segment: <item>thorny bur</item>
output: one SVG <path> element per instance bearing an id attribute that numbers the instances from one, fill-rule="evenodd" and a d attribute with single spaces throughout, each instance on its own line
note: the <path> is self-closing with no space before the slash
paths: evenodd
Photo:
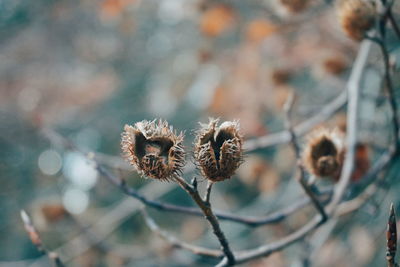
<path id="1" fill-rule="evenodd" d="M 210 119 L 209 124 L 201 124 L 201 129 L 197 131 L 194 149 L 194 155 L 196 163 L 204 176 L 208 179 L 214 182 L 218 181 L 222 181 L 231 177 L 242 162 L 243 152 L 242 146 L 243 138 L 239 132 L 239 123 L 236 121 L 225 121 L 219 126 L 217 126 L 219 119 Z"/>
<path id="2" fill-rule="evenodd" d="M 361 41 L 365 36 L 366 32 L 374 26 L 377 13 L 374 1 L 368 0 L 340 0 L 337 5 L 337 11 L 339 22 L 344 32 L 352 39 L 357 41 Z"/>
<path id="3" fill-rule="evenodd" d="M 130 164 L 134 166 L 141 175 L 160 180 L 169 180 L 180 173 L 185 164 L 185 154 L 183 146 L 183 133 L 177 134 L 167 122 L 160 119 L 158 122 L 156 120 L 150 121 L 145 120 L 135 123 L 134 126 L 129 125 L 125 125 L 121 143 L 124 157 Z"/>

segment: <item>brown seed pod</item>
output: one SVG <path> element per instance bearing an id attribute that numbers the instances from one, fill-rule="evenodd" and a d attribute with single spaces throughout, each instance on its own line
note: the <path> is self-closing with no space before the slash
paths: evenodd
<path id="1" fill-rule="evenodd" d="M 310 1 L 308 0 L 278 0 L 278 1 L 288 12 L 293 14 L 302 12 L 308 5 Z"/>
<path id="2" fill-rule="evenodd" d="M 138 122 L 133 126 L 125 125 L 121 143 L 124 158 L 132 165 L 136 168 L 139 173 L 143 176 L 161 180 L 168 180 L 180 173 L 185 164 L 185 154 L 182 142 L 184 137 L 182 131 L 178 136 L 173 130 L 172 126 L 168 126 L 168 122 L 160 119 L 157 123 L 156 120 L 150 121 L 145 120 Z"/>
<path id="3" fill-rule="evenodd" d="M 201 124 L 201 129 L 197 132 L 194 150 L 194 154 L 195 160 L 203 175 L 208 179 L 212 181 L 221 181 L 231 177 L 242 162 L 242 157 L 243 151 L 242 147 L 243 139 L 239 131 L 239 123 L 236 121 L 226 121 L 219 126 L 217 126 L 219 119 L 210 119 L 209 125 Z"/>
<path id="4" fill-rule="evenodd" d="M 319 177 L 325 177 L 327 176 L 337 180 L 340 175 L 341 168 L 343 163 L 344 151 L 344 147 L 343 134 L 337 129 L 330 131 L 324 128 L 320 128 L 310 134 L 302 156 L 302 160 L 304 165 L 309 172 Z"/>
<path id="5" fill-rule="evenodd" d="M 45 204 L 41 206 L 41 211 L 46 221 L 51 223 L 54 222 L 60 221 L 62 219 L 67 215 L 67 211 L 65 209 L 63 205 L 57 204 Z"/>
<path id="6" fill-rule="evenodd" d="M 374 26 L 377 13 L 376 7 L 373 1 L 367 0 L 342 0 L 338 2 L 337 11 L 339 22 L 344 32 L 352 39 L 357 41 L 361 41 L 365 37 L 365 33 L 369 30 Z"/>

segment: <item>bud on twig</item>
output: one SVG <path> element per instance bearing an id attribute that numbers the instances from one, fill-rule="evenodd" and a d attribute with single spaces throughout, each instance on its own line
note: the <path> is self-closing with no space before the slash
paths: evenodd
<path id="1" fill-rule="evenodd" d="M 386 234 L 387 244 L 387 248 L 386 257 L 388 265 L 388 267 L 396 267 L 397 265 L 395 262 L 395 258 L 397 247 L 397 234 L 396 219 L 393 204 L 393 202 L 390 207 L 390 211 L 387 228 Z"/>
<path id="2" fill-rule="evenodd" d="M 65 266 L 59 257 L 57 253 L 47 250 L 44 246 L 39 235 L 39 234 L 33 224 L 28 214 L 23 210 L 20 210 L 20 215 L 24 225 L 24 227 L 33 245 L 36 246 L 37 250 L 42 253 L 46 255 L 52 261 L 54 266 L 57 267 L 65 267 Z"/>
<path id="3" fill-rule="evenodd" d="M 32 223 L 30 218 L 27 213 L 23 210 L 21 210 L 20 215 L 22 220 L 24 224 L 24 227 L 32 243 L 37 247 L 40 252 L 43 252 L 44 250 L 40 237 Z"/>
<path id="4" fill-rule="evenodd" d="M 203 175 L 208 179 L 212 181 L 221 181 L 231 177 L 242 162 L 242 156 L 243 152 L 242 147 L 243 139 L 239 132 L 239 123 L 236 121 L 227 121 L 218 126 L 218 119 L 211 119 L 208 125 L 201 124 L 202 128 L 197 133 L 194 150 L 195 159 Z"/>
<path id="5" fill-rule="evenodd" d="M 182 142 L 184 137 L 182 131 L 178 136 L 173 130 L 172 126 L 168 126 L 168 122 L 161 120 L 157 122 L 144 120 L 135 124 L 134 126 L 126 125 L 122 134 L 122 139 L 121 144 L 125 159 L 136 168 L 141 175 L 160 180 L 168 180 L 181 172 L 185 164 L 185 154 Z"/>

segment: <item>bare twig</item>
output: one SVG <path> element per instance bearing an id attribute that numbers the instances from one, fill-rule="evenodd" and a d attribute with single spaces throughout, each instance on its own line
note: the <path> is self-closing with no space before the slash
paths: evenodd
<path id="1" fill-rule="evenodd" d="M 389 10 L 387 15 L 390 22 L 395 32 L 398 39 L 400 39 L 400 29 L 393 15 L 393 13 L 391 9 Z"/>
<path id="2" fill-rule="evenodd" d="M 333 198 L 328 208 L 329 209 L 328 213 L 332 215 L 343 197 L 349 184 L 354 165 L 355 150 L 357 138 L 358 112 L 359 98 L 360 84 L 371 48 L 372 44 L 370 40 L 364 40 L 361 44 L 360 49 L 354 64 L 349 80 L 348 85 L 347 132 L 346 140 L 347 144 L 346 148 L 345 159 L 342 169 L 339 181 L 335 187 Z"/>
<path id="3" fill-rule="evenodd" d="M 390 212 L 388 221 L 386 234 L 387 244 L 387 249 L 386 256 L 388 267 L 396 267 L 397 265 L 395 261 L 395 257 L 397 248 L 397 234 L 396 219 L 393 202 L 392 204 L 391 202 L 390 208 Z"/>
<path id="4" fill-rule="evenodd" d="M 393 84 L 390 73 L 390 69 L 389 54 L 386 46 L 385 35 L 382 29 L 381 30 L 378 41 L 376 41 L 380 48 L 382 53 L 384 64 L 384 77 L 387 91 L 389 98 L 389 102 L 392 112 L 392 122 L 394 134 L 395 152 L 399 151 L 399 146 L 400 144 L 398 140 L 399 136 L 399 132 L 400 126 L 399 128 L 398 113 L 398 108 L 397 103 L 395 97 Z"/>
<path id="5" fill-rule="evenodd" d="M 49 139 L 54 145 L 60 145 L 64 148 L 71 149 L 80 153 L 93 163 L 95 168 L 100 175 L 119 188 L 125 194 L 138 200 L 147 206 L 162 211 L 176 212 L 196 216 L 203 216 L 201 209 L 171 204 L 149 199 L 140 192 L 130 187 L 120 178 L 114 175 L 103 167 L 97 160 L 97 158 L 94 153 L 86 153 L 82 151 L 69 140 L 50 129 L 43 130 L 43 135 Z M 220 211 L 215 211 L 215 215 L 222 220 L 226 220 L 247 225 L 253 227 L 280 222 L 293 213 L 308 205 L 310 202 L 308 198 L 302 198 L 295 201 L 292 205 L 267 215 L 263 216 L 243 216 Z M 193 188 L 197 188 L 197 181 L 194 177 L 192 184 Z"/>
<path id="6" fill-rule="evenodd" d="M 204 198 L 204 202 L 209 205 L 210 203 L 210 198 L 212 187 L 214 183 L 212 181 L 208 180 L 208 181 L 205 194 Z"/>
<path id="7" fill-rule="evenodd" d="M 307 133 L 314 127 L 320 123 L 324 122 L 334 114 L 346 104 L 347 98 L 347 91 L 345 90 L 325 106 L 314 115 L 297 125 L 292 128 L 297 136 L 301 136 Z M 268 147 L 289 142 L 291 138 L 289 131 L 285 130 L 280 132 L 267 135 L 253 139 L 247 140 L 244 145 L 244 149 L 249 152 L 254 150 Z"/>
<path id="8" fill-rule="evenodd" d="M 238 264 L 243 263 L 259 258 L 268 256 L 275 252 L 279 251 L 303 239 L 307 235 L 320 226 L 321 217 L 317 214 L 312 220 L 302 227 L 296 231 L 281 239 L 272 243 L 249 250 L 236 252 L 235 255 L 236 263 Z M 390 162 L 394 155 L 390 153 L 385 154 L 380 157 L 366 175 L 368 177 L 377 175 Z M 355 206 L 353 201 L 345 202 L 341 203 L 338 207 L 337 210 L 333 216 L 329 218 L 330 220 L 346 215 L 350 212 L 352 212 L 360 207 L 361 201 L 357 200 L 358 204 Z M 218 266 L 226 266 L 226 260 L 223 259 Z M 368 201 L 367 195 L 365 195 L 361 197 Z M 347 205 L 352 205 L 351 210 Z"/>
<path id="9" fill-rule="evenodd" d="M 39 252 L 42 253 L 47 256 L 55 267 L 63 267 L 65 266 L 59 257 L 58 254 L 45 248 L 44 244 L 43 244 L 41 239 L 30 218 L 27 213 L 23 210 L 21 210 L 21 218 L 24 224 L 25 229 L 28 234 L 31 241 L 36 247 Z"/>
<path id="10" fill-rule="evenodd" d="M 192 198 L 202 211 L 205 217 L 211 226 L 213 230 L 214 235 L 217 237 L 219 242 L 220 242 L 221 248 L 227 260 L 227 265 L 230 266 L 235 264 L 235 258 L 230 248 L 229 242 L 227 240 L 219 224 L 217 217 L 215 216 L 210 203 L 203 200 L 199 194 L 198 190 L 194 187 L 185 181 L 182 177 L 177 176 L 173 178 Z M 211 192 L 211 186 L 209 190 Z"/>
<path id="11" fill-rule="evenodd" d="M 193 245 L 180 240 L 173 236 L 167 232 L 160 229 L 160 228 L 156 223 L 148 214 L 145 209 L 142 209 L 142 214 L 148 227 L 155 233 L 162 238 L 171 244 L 172 246 L 188 250 L 195 254 L 199 255 L 212 257 L 219 258 L 223 257 L 223 253 L 219 250 L 210 249 L 198 246 Z"/>
<path id="12" fill-rule="evenodd" d="M 291 94 L 287 100 L 284 107 L 286 117 L 286 121 L 285 119 L 287 130 L 289 131 L 291 138 L 291 142 L 296 158 L 299 172 L 298 179 L 299 182 L 321 216 L 321 223 L 324 223 L 328 218 L 323 206 L 313 192 L 305 179 L 305 170 L 301 162 L 301 154 L 300 147 L 297 141 L 297 138 L 292 126 L 290 117 L 294 102 L 294 94 Z"/>
<path id="13" fill-rule="evenodd" d="M 347 138 L 348 148 L 344 165 L 339 182 L 335 188 L 334 195 L 329 207 L 329 214 L 335 217 L 335 212 L 348 186 L 353 168 L 355 151 L 357 119 L 358 101 L 360 82 L 367 63 L 368 56 L 371 48 L 371 41 L 365 39 L 362 43 L 353 68 L 348 84 L 349 97 L 348 110 L 348 129 Z M 311 221 L 295 232 L 280 240 L 273 243 L 243 252 L 238 252 L 236 258 L 237 263 L 243 263 L 253 259 L 267 256 L 276 251 L 278 251 L 300 240 L 312 231 L 319 227 L 322 217 L 319 215 L 314 217 Z M 367 175 L 372 175 L 371 172 L 377 173 L 382 169 L 372 168 Z M 224 260 L 218 266 L 226 266 Z M 386 165 L 379 162 L 379 166 L 382 167 Z"/>
<path id="14" fill-rule="evenodd" d="M 247 262 L 251 260 L 263 257 L 267 257 L 273 253 L 281 250 L 302 239 L 309 233 L 315 229 L 320 225 L 321 217 L 320 215 L 317 215 L 309 222 L 298 230 L 291 234 L 275 242 L 255 248 L 255 249 L 239 252 L 237 254 L 236 259 L 236 263 L 239 264 Z M 221 266 L 227 266 L 227 262 L 224 258 L 217 266 L 223 267 Z"/>

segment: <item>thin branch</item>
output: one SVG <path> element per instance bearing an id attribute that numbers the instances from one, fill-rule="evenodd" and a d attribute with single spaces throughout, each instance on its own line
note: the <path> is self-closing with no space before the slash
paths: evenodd
<path id="1" fill-rule="evenodd" d="M 53 145 L 59 146 L 76 151 L 80 153 L 94 164 L 94 167 L 100 175 L 120 189 L 125 194 L 138 200 L 147 206 L 161 211 L 176 212 L 196 216 L 204 216 L 201 210 L 197 208 L 171 204 L 149 199 L 140 192 L 130 187 L 120 178 L 114 175 L 103 167 L 97 160 L 95 153 L 86 153 L 82 151 L 77 147 L 71 141 L 50 129 L 44 129 L 42 132 L 44 136 L 48 138 Z M 256 227 L 268 224 L 277 223 L 283 220 L 292 214 L 298 211 L 309 204 L 310 202 L 308 198 L 302 198 L 295 201 L 292 205 L 271 213 L 264 216 L 248 216 L 238 215 L 226 212 L 218 211 L 214 213 L 218 218 L 218 219 L 230 221 L 247 225 L 247 226 Z M 197 180 L 194 178 L 192 182 L 192 187 L 197 189 Z M 324 192 L 323 195 L 330 193 L 331 192 Z"/>
<path id="2" fill-rule="evenodd" d="M 53 266 L 58 267 L 63 267 L 65 266 L 59 257 L 57 253 L 54 252 L 47 249 L 42 242 L 42 241 L 29 216 L 24 210 L 21 210 L 21 218 L 24 224 L 25 229 L 28 234 L 31 241 L 36 247 L 39 252 L 42 253 L 47 256 L 52 263 Z"/>
<path id="3" fill-rule="evenodd" d="M 342 170 L 341 177 L 335 188 L 334 195 L 329 207 L 329 214 L 336 218 L 335 212 L 348 186 L 353 168 L 354 160 L 356 137 L 357 117 L 359 90 L 360 84 L 367 62 L 368 57 L 371 47 L 371 41 L 365 39 L 362 43 L 351 73 L 348 84 L 349 97 L 348 110 L 348 117 L 347 126 L 348 124 L 347 140 L 348 148 L 346 154 L 344 166 Z M 308 234 L 320 226 L 321 216 L 319 215 L 314 217 L 311 221 L 295 232 L 276 242 L 243 252 L 238 252 L 236 258 L 237 263 L 243 263 L 258 258 L 267 256 L 274 252 L 281 250 L 294 243 L 302 239 Z M 378 173 L 382 169 L 374 167 L 370 170 L 367 175 L 372 176 Z M 388 158 L 389 163 L 392 155 L 389 150 L 389 158 L 386 154 L 381 157 L 384 158 Z M 218 266 L 226 266 L 226 261 L 222 260 Z M 382 168 L 387 164 L 383 164 L 379 159 L 377 163 Z"/>
<path id="4" fill-rule="evenodd" d="M 146 224 L 151 230 L 153 232 L 165 240 L 173 246 L 179 248 L 185 249 L 190 251 L 195 254 L 205 256 L 219 258 L 223 257 L 223 253 L 219 250 L 210 249 L 198 246 L 193 245 L 180 240 L 173 236 L 167 232 L 160 229 L 160 228 L 156 223 L 148 214 L 145 209 L 142 209 L 141 212 L 145 220 Z"/>
<path id="5" fill-rule="evenodd" d="M 221 246 L 221 248 L 227 260 L 227 265 L 230 266 L 235 264 L 235 258 L 230 248 L 229 242 L 227 240 L 220 226 L 217 218 L 214 214 L 210 204 L 204 201 L 199 194 L 197 188 L 195 188 L 184 180 L 182 177 L 177 176 L 173 178 L 192 198 L 202 211 L 205 217 L 211 226 L 214 234 L 217 238 Z"/>
<path id="6" fill-rule="evenodd" d="M 392 115 L 392 122 L 394 134 L 395 152 L 399 151 L 399 146 L 400 144 L 398 140 L 399 136 L 399 129 L 400 131 L 398 116 L 398 108 L 394 92 L 394 88 L 390 73 L 390 69 L 389 54 L 387 49 L 385 40 L 383 32 L 381 32 L 380 35 L 381 40 L 380 42 L 376 42 L 379 46 L 381 50 L 383 56 L 384 64 L 384 75 L 386 87 L 389 98 L 389 103 L 393 114 Z"/>
<path id="7" fill-rule="evenodd" d="M 390 22 L 395 32 L 398 39 L 400 40 L 400 29 L 393 15 L 393 13 L 391 9 L 389 10 L 387 15 Z"/>
<path id="8" fill-rule="evenodd" d="M 378 183 L 385 179 L 382 174 L 379 179 L 377 179 L 365 189 L 363 190 L 361 194 L 354 198 L 350 200 L 340 203 L 335 214 L 337 216 L 330 221 L 325 227 L 317 230 L 313 235 L 312 240 L 312 244 L 313 250 L 311 253 L 311 259 L 313 259 L 318 255 L 318 251 L 322 246 L 328 239 L 338 221 L 338 217 L 341 217 L 352 213 L 361 208 L 371 199 L 374 194 L 376 194 L 379 188 Z M 371 169 L 371 174 L 375 172 Z"/>
<path id="9" fill-rule="evenodd" d="M 309 222 L 298 230 L 279 240 L 269 244 L 252 249 L 244 251 L 239 251 L 235 253 L 235 258 L 237 264 L 243 263 L 259 258 L 268 256 L 275 252 L 279 251 L 286 248 L 291 245 L 301 240 L 311 232 L 316 229 L 320 226 L 321 216 L 317 215 Z M 380 157 L 366 175 L 368 177 L 372 176 L 376 176 L 383 168 L 385 168 L 394 156 L 394 154 L 389 153 L 380 156 Z M 344 202 L 339 205 L 334 215 L 329 220 L 334 219 L 349 214 L 347 213 L 358 209 L 361 206 L 353 205 L 351 210 L 346 206 L 354 202 L 350 201 L 348 202 Z M 218 266 L 225 266 L 227 260 L 223 259 Z M 365 200 L 369 200 L 366 197 Z"/>
<path id="10" fill-rule="evenodd" d="M 211 181 L 209 179 L 207 185 L 204 198 L 204 202 L 208 205 L 210 205 L 210 198 L 212 187 L 214 183 Z"/>
<path id="11" fill-rule="evenodd" d="M 367 39 L 362 42 L 359 53 L 358 54 L 349 80 L 348 87 L 349 94 L 347 124 L 348 126 L 347 137 L 347 149 L 340 179 L 336 187 L 332 201 L 329 208 L 331 213 L 335 212 L 337 206 L 341 200 L 348 186 L 354 166 L 355 146 L 356 146 L 357 132 L 358 104 L 361 78 L 362 78 L 372 44 L 372 41 Z M 384 57 L 385 71 L 385 75 L 389 96 L 389 100 L 393 115 L 392 123 L 394 128 L 395 136 L 395 148 L 394 153 L 396 154 L 398 150 L 399 144 L 398 142 L 399 128 L 397 116 L 397 105 L 394 96 L 389 69 L 389 58 L 384 45 L 384 40 L 376 41 L 380 46 Z M 378 30 L 381 38 L 384 37 L 383 27 Z M 385 19 L 383 16 L 381 20 Z"/>
<path id="12" fill-rule="evenodd" d="M 96 239 L 88 240 L 82 236 L 84 232 L 76 236 L 55 250 L 58 253 L 63 256 L 64 262 L 67 263 L 73 259 L 84 253 L 92 247 L 106 239 L 109 235 L 117 229 L 119 225 L 127 219 L 131 215 L 137 212 L 143 206 L 133 198 L 127 197 L 117 204 L 112 206 L 110 211 L 101 217 L 95 218 L 94 223 L 89 226 L 91 227 L 86 227 L 86 231 L 90 232 L 97 237 Z M 109 253 L 122 258 L 136 258 L 145 256 L 145 252 L 138 247 L 133 246 L 129 246 L 129 249 L 108 240 L 108 247 L 112 249 Z M 165 184 L 162 188 L 158 187 L 153 183 L 145 185 L 141 188 L 141 192 L 146 193 L 151 193 L 152 196 L 159 197 L 172 189 L 172 185 Z"/>
<path id="13" fill-rule="evenodd" d="M 286 102 L 284 107 L 285 115 L 286 120 L 285 121 L 287 130 L 289 131 L 291 138 L 291 142 L 296 158 L 299 171 L 298 180 L 299 182 L 321 216 L 321 223 L 324 223 L 328 218 L 323 206 L 313 192 L 305 179 L 305 170 L 301 162 L 301 154 L 300 147 L 297 141 L 297 138 L 292 126 L 290 117 L 294 102 L 294 94 L 291 94 L 288 98 Z"/>
<path id="14" fill-rule="evenodd" d="M 302 239 L 309 233 L 315 229 L 319 227 L 321 219 L 321 215 L 317 215 L 309 222 L 298 230 L 291 234 L 275 242 L 255 248 L 255 249 L 239 252 L 236 255 L 236 263 L 239 264 L 247 262 L 251 260 L 263 257 L 267 257 L 273 253 L 281 250 Z M 228 266 L 227 262 L 224 258 L 217 266 L 221 267 L 224 266 Z"/>
<path id="15" fill-rule="evenodd" d="M 220 211 L 215 211 L 215 215 L 218 219 L 230 221 L 247 225 L 248 226 L 256 227 L 268 224 L 277 223 L 283 220 L 290 215 L 308 205 L 311 201 L 307 198 L 295 200 L 293 205 L 289 206 L 265 216 L 242 216 Z M 96 168 L 102 176 L 121 189 L 126 194 L 140 201 L 147 206 L 162 211 L 176 212 L 196 216 L 203 216 L 203 212 L 199 208 L 180 206 L 149 199 L 134 189 L 130 187 L 124 182 L 111 174 L 101 166 L 97 166 Z M 188 185 L 183 184 L 183 186 L 194 189 L 195 187 Z M 323 195 L 329 194 L 329 190 L 328 192 L 323 192 Z"/>
<path id="16" fill-rule="evenodd" d="M 347 128 L 346 142 L 347 142 L 346 147 L 345 160 L 342 169 L 339 181 L 335 187 L 333 198 L 328 208 L 328 213 L 332 215 L 343 197 L 349 184 L 352 172 L 353 172 L 354 164 L 355 151 L 357 138 L 358 116 L 359 95 L 361 79 L 362 79 L 365 67 L 366 67 L 369 54 L 372 44 L 370 40 L 364 40 L 361 44 L 359 52 L 356 59 L 349 79 L 348 86 Z"/>
<path id="17" fill-rule="evenodd" d="M 330 102 L 328 103 L 320 110 L 317 113 L 306 120 L 293 127 L 296 136 L 302 136 L 307 133 L 313 128 L 317 125 L 327 120 L 328 119 L 345 105 L 347 100 L 347 91 L 345 90 Z M 276 145 L 285 143 L 290 142 L 291 137 L 289 131 L 285 130 L 283 131 L 248 140 L 244 144 L 244 149 L 248 152 L 258 149 L 264 148 Z"/>

